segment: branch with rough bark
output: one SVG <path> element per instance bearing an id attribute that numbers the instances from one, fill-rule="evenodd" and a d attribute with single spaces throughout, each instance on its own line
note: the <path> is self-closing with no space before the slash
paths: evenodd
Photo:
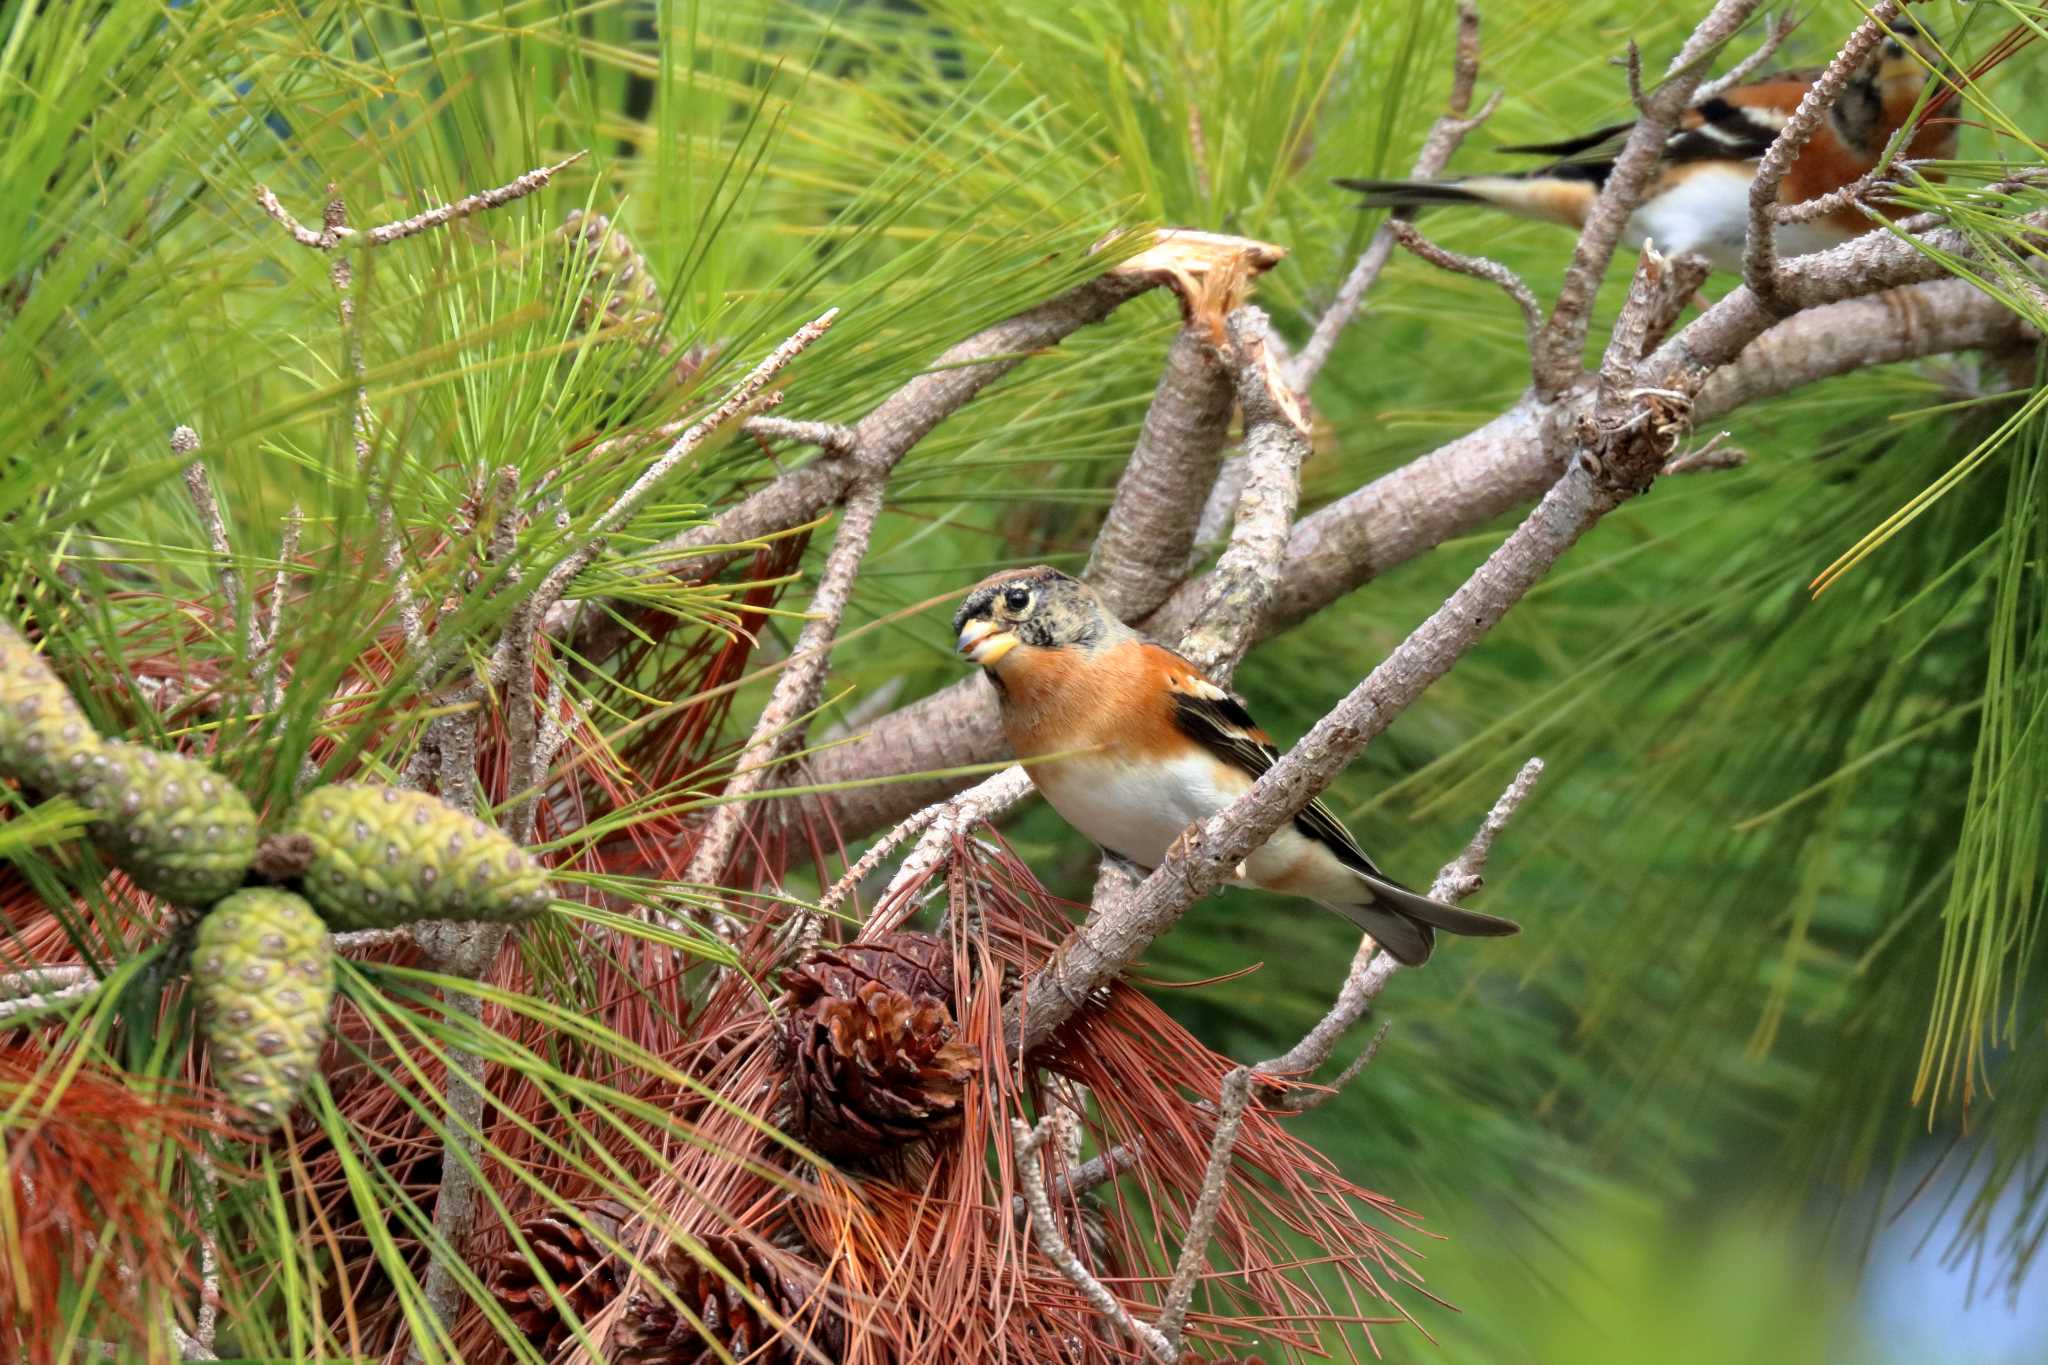
<path id="1" fill-rule="evenodd" d="M 1583 353 L 1591 323 L 1594 297 L 1633 214 L 1646 198 L 1670 134 L 1689 107 L 1712 58 L 1760 6 L 1762 0 L 1721 0 L 1696 26 L 1670 64 L 1665 80 L 1638 101 L 1638 116 L 1586 219 L 1549 318 L 1532 351 L 1532 384 L 1539 397 L 1554 398 L 1565 394 L 1583 374 Z"/>
<path id="2" fill-rule="evenodd" d="M 668 539 L 649 553 L 650 572 L 688 580 L 714 575 L 758 542 L 812 522 L 843 500 L 860 470 L 884 478 L 932 430 L 1001 377 L 1079 329 L 1105 319 L 1126 301 L 1162 284 L 1189 285 L 1207 271 L 1243 260 L 1254 270 L 1269 267 L 1281 257 L 1278 248 L 1244 239 L 1197 233 L 1162 231 L 1152 246 L 1104 273 L 953 345 L 851 427 L 825 423 L 759 427 L 764 437 L 800 440 L 822 447 L 822 457 L 776 478 L 705 525 Z M 592 661 L 607 659 L 630 637 L 592 603 L 566 605 L 548 627 L 570 634 L 577 653 Z"/>
<path id="3" fill-rule="evenodd" d="M 1524 521 L 1457 591 L 1237 801 L 1187 833 L 1137 889 L 1072 933 L 1011 1004 L 1006 1030 L 1013 1054 L 1025 1055 L 1046 1041 L 1096 992 L 1128 967 L 1199 898 L 1222 884 L 1231 869 L 1330 785 L 1339 773 L 1482 638 L 1602 516 L 1647 489 L 1672 452 L 1686 394 L 1642 384 L 1642 361 L 1634 352 L 1647 315 L 1662 305 L 1664 260 L 1646 249 L 1603 363 L 1596 405 L 1569 435 L 1575 447 L 1568 468 Z"/>
<path id="4" fill-rule="evenodd" d="M 1370 936 L 1363 938 L 1332 1007 L 1293 1047 L 1253 1068 L 1263 1078 L 1306 1078 L 1328 1062 L 1342 1038 L 1366 1015 L 1389 979 L 1402 965 L 1389 954 L 1378 952 Z M 1506 826 L 1531 793 L 1545 766 L 1540 758 L 1529 759 L 1490 810 L 1465 848 L 1440 870 L 1428 893 L 1433 899 L 1456 904 L 1478 890 L 1493 847 Z M 1295 1110 L 1313 1109 L 1340 1091 L 1370 1060 L 1379 1042 L 1378 1036 L 1339 1076 L 1330 1087 L 1301 1094 L 1293 1103 Z"/>
<path id="5" fill-rule="evenodd" d="M 1780 266 L 1799 291 L 1802 311 L 1779 321 L 1737 288 L 1652 352 L 1648 383 L 1704 374 L 1691 412 L 1695 424 L 1721 419 L 1747 405 L 1862 369 L 1968 350 L 2002 348 L 2038 340 L 2025 320 L 1967 281 L 1946 277 L 1937 261 L 1896 236 L 1875 234 Z M 1452 539 L 1472 533 L 1539 496 L 1562 473 L 1567 451 L 1559 437 L 1591 409 L 1592 393 L 1576 390 L 1552 402 L 1527 394 L 1497 418 L 1299 519 L 1291 531 L 1275 595 L 1254 626 L 1254 644 L 1302 622 L 1362 585 Z M 987 763 L 1004 753 L 992 700 L 971 678 L 898 709 L 870 726 L 863 737 L 817 757 L 812 774 L 819 783 L 857 783 L 866 778 Z M 871 832 L 953 792 L 957 778 L 850 789 L 818 800 L 847 838 Z M 1155 638 L 1174 639 L 1199 617 L 1209 580 L 1186 580 L 1140 627 Z M 1970 246 L 1957 232 L 1938 230 L 1924 234 L 1936 249 L 1969 256 Z M 2048 229 L 2048 215 L 2035 214 L 2029 225 Z"/>

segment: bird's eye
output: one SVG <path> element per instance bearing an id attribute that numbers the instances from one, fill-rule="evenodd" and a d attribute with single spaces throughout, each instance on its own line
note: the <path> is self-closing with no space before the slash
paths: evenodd
<path id="1" fill-rule="evenodd" d="M 1889 39 L 1884 46 L 1884 54 L 1887 58 L 1894 59 L 1902 58 L 1905 54 L 1906 49 L 1902 43 L 1895 39 Z"/>
<path id="2" fill-rule="evenodd" d="M 1013 614 L 1022 615 L 1031 604 L 1032 596 L 1030 590 L 1022 587 L 1012 587 L 1004 593 L 1004 603 L 1007 610 Z"/>

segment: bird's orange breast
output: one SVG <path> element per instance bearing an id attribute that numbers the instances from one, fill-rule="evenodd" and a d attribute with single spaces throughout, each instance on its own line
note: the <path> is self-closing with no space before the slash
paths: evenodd
<path id="1" fill-rule="evenodd" d="M 1113 753 L 1125 757 L 1175 753 L 1190 743 L 1175 724 L 1164 668 L 1155 656 L 1165 653 L 1140 641 L 1128 641 L 1101 649 L 1018 647 L 1005 656 L 997 672 L 1003 693 L 1002 720 L 1007 738 L 1019 758 L 1028 759 L 1083 750 Z"/>

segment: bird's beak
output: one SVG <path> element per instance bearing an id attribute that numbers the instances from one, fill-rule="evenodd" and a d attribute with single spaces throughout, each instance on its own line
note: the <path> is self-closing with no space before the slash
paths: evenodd
<path id="1" fill-rule="evenodd" d="M 986 619 L 973 619 L 964 624 L 958 635 L 958 651 L 966 655 L 971 662 L 982 667 L 991 667 L 1021 642 L 1014 633 L 999 629 L 993 622 Z"/>

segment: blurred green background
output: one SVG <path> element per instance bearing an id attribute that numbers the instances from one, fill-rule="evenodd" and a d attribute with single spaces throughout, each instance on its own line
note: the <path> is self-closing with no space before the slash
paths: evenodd
<path id="1" fill-rule="evenodd" d="M 2048 1278 L 2031 1264 L 2047 1222 L 2042 986 L 2027 974 L 2043 903 L 2046 461 L 2033 357 L 1958 357 L 1838 380 L 1739 412 L 1725 425 L 1751 459 L 1741 470 L 1670 480 L 1614 515 L 1344 777 L 1332 799 L 1391 872 L 1424 881 L 1531 753 L 1550 771 L 1496 854 L 1481 904 L 1527 926 L 1508 943 L 1458 943 L 1387 993 L 1388 1044 L 1346 1095 L 1302 1122 L 1351 1174 L 1427 1215 L 1427 1282 L 1460 1311 L 1416 1309 L 1435 1339 L 1380 1333 L 1389 1360 L 2018 1362 L 2048 1359 Z M 198 425 L 248 554 L 269 555 L 292 502 L 336 538 L 364 515 L 320 266 L 257 211 L 252 186 L 271 183 L 305 221 L 336 181 L 361 222 L 401 215 L 581 149 L 590 157 L 533 200 L 381 261 L 362 288 L 371 391 L 395 423 L 379 456 L 415 529 L 445 525 L 477 469 L 560 467 L 571 510 L 595 509 L 631 471 L 580 472 L 563 454 L 624 400 L 679 410 L 828 305 L 842 321 L 788 376 L 784 416 L 850 419 L 952 342 L 1090 272 L 1085 248 L 1113 228 L 1171 223 L 1266 238 L 1293 253 L 1258 289 L 1281 332 L 1301 340 L 1374 226 L 1328 179 L 1403 172 L 1447 89 L 1452 7 L 1437 0 L 1315 5 L 1264 0 L 872 3 L 312 4 L 110 5 L 88 17 L 14 6 L 1 21 L 0 265 L 5 509 L 22 546 L 91 533 L 152 572 L 203 584 L 202 542 L 162 443 L 174 422 Z M 848 623 L 874 621 L 1010 563 L 1081 564 L 1179 317 L 1155 294 L 1031 362 L 916 448 L 899 473 Z M 1527 379 L 1520 319 L 1491 286 L 1396 258 L 1318 384 L 1306 510 L 1474 427 L 1514 400 Z M 1495 144 L 1549 140 L 1626 116 L 1618 54 L 1633 37 L 1658 71 L 1702 7 L 1488 0 L 1480 88 L 1506 97 L 1454 166 L 1496 168 Z M 1203 1040 L 1247 1060 L 1287 1045 L 1325 1008 L 1351 950 L 1341 922 L 1235 890 L 1202 904 L 1149 959 L 1151 975 L 1193 982 L 1257 963 L 1259 971 L 1167 997 Z M 1466 576 L 1507 524 L 1438 548 L 1255 652 L 1237 681 L 1281 740 L 1297 736 Z M 652 266 L 673 345 L 711 349 L 703 377 L 676 389 L 672 359 L 624 346 L 562 366 L 565 303 L 534 248 L 572 206 L 611 214 Z M 915 697 L 958 676 L 940 606 L 865 634 L 835 656 L 836 705 Z M 2031 49 L 1964 96 L 1965 146 L 1944 195 L 2031 163 L 2046 92 Z M 622 554 L 698 522 L 771 469 L 744 440 L 683 473 L 612 547 Z M 1496 256 L 1549 297 L 1571 246 L 1561 230 L 1446 211 L 1424 225 L 1446 247 Z M 1916 8 L 1965 65 L 2040 6 L 1939 0 Z M 1818 601 L 1806 584 L 1863 534 L 1966 459 L 1968 477 Z M 1043 810 L 1006 831 L 1050 886 L 1085 895 L 1088 850 Z M 321 600 L 339 655 L 376 575 L 336 559 Z M 1814 3 L 1783 60 L 1822 61 L 1862 11 Z"/>

